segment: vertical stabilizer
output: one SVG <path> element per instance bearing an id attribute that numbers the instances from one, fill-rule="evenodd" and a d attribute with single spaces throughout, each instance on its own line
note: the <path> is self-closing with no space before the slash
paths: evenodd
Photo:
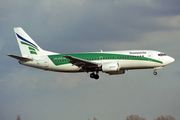
<path id="1" fill-rule="evenodd" d="M 21 53 L 23 57 L 30 57 L 34 55 L 38 55 L 43 53 L 43 51 L 33 40 L 21 27 L 17 27 L 15 28 L 14 29 L 15 35 L 17 39 L 18 44 L 20 48 Z"/>

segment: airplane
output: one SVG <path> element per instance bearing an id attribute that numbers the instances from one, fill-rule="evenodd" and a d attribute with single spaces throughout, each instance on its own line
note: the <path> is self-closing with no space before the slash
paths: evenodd
<path id="1" fill-rule="evenodd" d="M 161 69 L 165 66 L 175 61 L 175 59 L 161 52 L 152 50 L 133 50 L 113 51 L 109 51 L 105 52 L 101 50 L 100 52 L 86 52 L 80 53 L 62 54 L 48 51 L 44 50 L 36 44 L 34 40 L 20 27 L 15 27 L 17 28 L 14 28 L 15 35 L 19 46 L 22 56 L 13 55 L 9 54 L 7 55 L 18 60 L 20 64 L 27 66 L 44 70 L 48 71 L 63 72 L 75 73 L 78 72 L 91 72 L 90 77 L 90 78 L 99 79 L 99 75 L 98 74 L 100 71 L 104 73 L 106 73 L 110 75 L 116 75 L 125 74 L 126 69 L 127 70 L 140 69 L 154 69 L 153 75 L 157 75 L 157 74 L 156 70 Z"/>

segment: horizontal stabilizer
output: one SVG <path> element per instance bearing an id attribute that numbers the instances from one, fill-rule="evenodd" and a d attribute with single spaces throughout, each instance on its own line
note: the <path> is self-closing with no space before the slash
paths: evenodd
<path id="1" fill-rule="evenodd" d="M 6 55 L 9 56 L 18 60 L 23 61 L 32 61 L 34 60 L 29 58 L 23 57 L 22 57 L 14 55 Z"/>

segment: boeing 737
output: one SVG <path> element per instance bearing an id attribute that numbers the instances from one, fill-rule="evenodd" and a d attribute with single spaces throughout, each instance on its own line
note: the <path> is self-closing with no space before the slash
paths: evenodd
<path id="1" fill-rule="evenodd" d="M 152 50 L 133 50 L 115 51 L 111 51 L 105 52 L 101 50 L 100 52 L 79 53 L 65 54 L 57 53 L 44 50 L 38 46 L 35 42 L 22 28 L 18 27 L 14 29 L 15 34 L 22 56 L 12 55 L 7 55 L 18 60 L 20 64 L 28 66 L 35 68 L 42 69 L 47 71 L 64 72 L 69 72 L 73 73 L 78 72 L 91 72 L 90 77 L 95 79 L 99 79 L 99 77 L 98 73 L 101 71 L 110 75 L 114 75 L 125 74 L 126 69 L 127 70 L 140 69 L 154 69 L 153 75 L 157 75 L 156 69 L 160 69 L 169 64 L 175 61 L 175 59 L 161 52 Z"/>

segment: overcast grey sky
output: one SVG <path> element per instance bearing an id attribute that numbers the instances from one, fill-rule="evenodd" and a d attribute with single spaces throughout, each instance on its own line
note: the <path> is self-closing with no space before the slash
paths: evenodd
<path id="1" fill-rule="evenodd" d="M 170 115 L 177 119 L 180 119 L 180 75 L 179 64 L 180 66 L 179 55 L 180 49 L 179 45 L 180 33 L 180 0 L 126 0 L 49 0 L 2 0 L 0 6 L 0 56 L 0 66 L 1 70 L 0 75 L 0 120 L 11 120 L 16 119 L 18 114 L 24 120 L 86 120 L 95 117 L 99 120 L 125 120 L 128 115 L 136 114 L 148 120 L 152 120 L 161 115 L 165 116 Z M 86 52 L 93 52 L 101 50 L 108 51 L 132 49 L 150 49 L 164 52 L 176 59 L 174 63 L 158 71 L 157 77 L 152 74 L 153 70 L 141 70 L 127 71 L 125 75 L 110 76 L 106 74 L 100 73 L 100 79 L 96 81 L 89 78 L 89 73 L 82 73 L 74 74 L 49 72 L 23 66 L 19 64 L 16 60 L 5 55 L 10 54 L 20 55 L 20 51 L 13 30 L 14 27 L 22 27 L 36 42 L 40 47 L 46 50 L 63 53 Z"/>

